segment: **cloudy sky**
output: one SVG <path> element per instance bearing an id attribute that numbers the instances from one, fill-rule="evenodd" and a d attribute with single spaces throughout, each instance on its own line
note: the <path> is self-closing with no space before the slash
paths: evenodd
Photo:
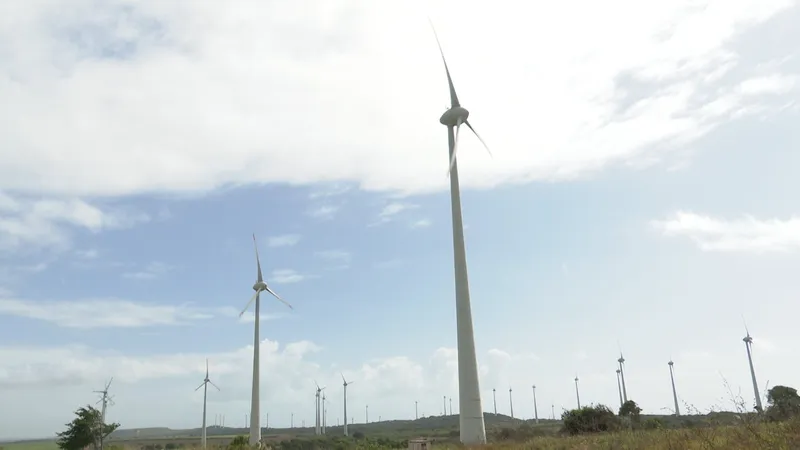
<path id="1" fill-rule="evenodd" d="M 199 427 L 203 395 L 192 390 L 202 381 L 205 357 L 220 391 L 210 393 L 209 418 L 225 413 L 227 425 L 243 425 L 249 408 L 253 315 L 238 318 L 256 276 L 251 234 L 258 236 L 263 268 L 274 288 L 296 308 L 265 300 L 262 327 L 262 411 L 273 427 L 314 420 L 313 380 L 329 387 L 331 424 L 341 418 L 341 372 L 355 382 L 347 397 L 357 423 L 368 403 L 371 418 L 413 418 L 416 399 L 422 415 L 440 414 L 443 395 L 457 407 L 454 295 L 445 129 L 437 121 L 449 102 L 442 63 L 426 17 L 434 19 L 462 102 L 495 156 L 489 157 L 475 137 L 465 132 L 459 154 L 475 331 L 485 411 L 492 411 L 492 387 L 498 391 L 498 412 L 508 413 L 508 387 L 513 387 L 515 415 L 533 416 L 531 385 L 536 383 L 541 416 L 574 406 L 574 376 L 580 376 L 582 401 L 618 405 L 615 362 L 621 348 L 627 358 L 628 394 L 649 413 L 665 413 L 671 405 L 667 360 L 674 358 L 679 398 L 699 410 L 733 407 L 730 391 L 752 405 L 742 315 L 755 338 L 754 353 L 759 385 L 798 384 L 797 272 L 800 244 L 798 92 L 800 7 L 794 0 L 582 1 L 531 3 L 500 1 L 387 2 L 302 0 L 290 2 L 155 0 L 34 0 L 0 2 L 0 400 L 0 438 L 52 436 L 113 375 L 115 404 L 107 414 L 124 427 Z"/>

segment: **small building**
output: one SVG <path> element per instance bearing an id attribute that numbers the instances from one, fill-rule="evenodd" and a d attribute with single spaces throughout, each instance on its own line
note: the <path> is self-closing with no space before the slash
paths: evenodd
<path id="1" fill-rule="evenodd" d="M 408 445 L 408 450 L 430 450 L 431 446 L 430 440 L 425 438 L 417 438 L 409 440 Z"/>

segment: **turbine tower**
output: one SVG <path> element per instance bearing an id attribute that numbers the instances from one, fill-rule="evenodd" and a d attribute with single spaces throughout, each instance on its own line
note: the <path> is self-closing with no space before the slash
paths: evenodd
<path id="1" fill-rule="evenodd" d="M 496 395 L 496 389 L 494 388 L 492 389 L 493 393 L 493 398 L 494 410 L 494 414 L 497 415 Z"/>
<path id="2" fill-rule="evenodd" d="M 460 127 L 463 123 L 475 134 L 488 151 L 488 147 L 468 121 L 469 112 L 460 105 L 438 36 L 433 29 L 444 65 L 449 87 L 451 106 L 440 118 L 440 123 L 447 126 L 449 143 L 451 207 L 453 235 L 457 334 L 459 402 L 459 419 L 460 441 L 465 444 L 486 444 L 485 424 L 481 402 L 478 372 L 470 300 L 468 276 L 460 199 L 460 192 L 456 157 Z"/>
<path id="3" fill-rule="evenodd" d="M 618 359 L 620 376 L 622 385 L 623 401 L 626 402 L 628 401 L 626 386 L 624 374 L 624 364 L 625 360 L 620 350 L 620 358 Z"/>
<path id="4" fill-rule="evenodd" d="M 513 404 L 512 390 L 510 386 L 509 389 L 509 393 L 510 411 L 510 415 L 512 419 L 514 419 Z"/>
<path id="5" fill-rule="evenodd" d="M 346 381 L 345 377 L 341 374 L 343 382 L 344 392 L 344 412 L 343 410 L 344 418 L 344 436 L 348 436 L 347 417 L 347 386 L 354 383 L 352 381 L 350 382 Z"/>
<path id="6" fill-rule="evenodd" d="M 326 434 L 326 397 L 324 392 L 323 391 L 322 398 L 322 433 L 320 434 Z"/>
<path id="7" fill-rule="evenodd" d="M 100 426 L 103 427 L 106 422 L 106 416 L 107 406 L 113 405 L 112 397 L 108 394 L 110 386 L 113 380 L 113 376 L 105 386 L 103 390 L 93 392 L 101 394 L 101 397 L 98 403 L 101 403 L 101 422 Z M 100 443 L 100 450 L 103 450 L 104 446 L 104 433 L 101 432 Z"/>
<path id="8" fill-rule="evenodd" d="M 532 387 L 533 393 L 534 413 L 534 415 L 535 423 L 539 424 L 538 412 L 536 394 L 536 387 L 534 384 Z"/>
<path id="9" fill-rule="evenodd" d="M 750 369 L 754 392 L 756 404 L 756 410 L 760 413 L 763 411 L 761 399 L 759 392 L 757 381 L 752 358 L 752 344 L 753 340 L 745 324 L 746 331 L 746 335 L 743 339 L 746 346 L 748 360 Z"/>
<path id="10" fill-rule="evenodd" d="M 320 388 L 315 380 L 316 389 L 315 398 L 316 409 L 315 416 L 315 434 L 320 436 L 321 432 L 321 407 L 320 403 L 321 397 L 321 392 L 326 388 L 324 387 Z"/>
<path id="11" fill-rule="evenodd" d="M 206 421 L 207 411 L 207 387 L 209 383 L 219 391 L 219 389 L 209 378 L 209 374 L 208 359 L 206 359 L 206 372 L 205 377 L 201 385 L 196 388 L 195 392 L 201 388 L 204 388 L 203 407 L 202 427 L 201 436 L 201 448 L 206 449 L 207 439 Z"/>
<path id="12" fill-rule="evenodd" d="M 620 369 L 616 369 L 616 373 L 618 386 L 619 399 L 620 403 L 620 408 L 624 405 L 622 389 L 620 379 L 621 371 Z"/>
<path id="13" fill-rule="evenodd" d="M 673 367 L 674 363 L 671 359 L 668 363 L 672 388 L 675 411 L 676 417 L 680 416 L 680 414 L 677 394 L 674 380 Z"/>
<path id="14" fill-rule="evenodd" d="M 253 287 L 255 293 L 240 314 L 240 318 L 246 312 L 252 302 L 255 301 L 254 322 L 254 341 L 253 372 L 250 419 L 250 432 L 249 443 L 251 446 L 259 444 L 261 440 L 260 417 L 260 340 L 259 335 L 260 313 L 260 293 L 266 291 L 284 304 L 293 309 L 293 307 L 272 290 L 263 279 L 262 274 L 255 235 L 253 233 L 253 238 L 257 262 L 257 280 Z"/>
<path id="15" fill-rule="evenodd" d="M 576 395 L 577 403 L 577 408 L 580 409 L 581 407 L 579 392 L 579 388 L 578 383 L 579 379 L 577 375 L 576 376 L 574 380 L 575 382 Z"/>

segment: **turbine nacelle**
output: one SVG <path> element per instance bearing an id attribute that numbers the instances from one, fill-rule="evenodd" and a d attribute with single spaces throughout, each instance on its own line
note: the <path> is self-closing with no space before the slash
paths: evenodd
<path id="1" fill-rule="evenodd" d="M 744 339 L 743 337 L 743 342 L 747 343 L 748 344 L 752 344 L 753 340 L 751 336 L 749 335 L 747 335 Z"/>
<path id="2" fill-rule="evenodd" d="M 460 106 L 456 106 L 449 109 L 444 112 L 440 119 L 440 123 L 449 127 L 457 127 L 458 125 L 466 123 L 469 115 L 469 111 L 465 108 Z"/>
<path id="3" fill-rule="evenodd" d="M 267 287 L 266 283 L 262 281 L 257 281 L 253 286 L 253 290 L 257 292 L 262 292 L 267 290 Z"/>

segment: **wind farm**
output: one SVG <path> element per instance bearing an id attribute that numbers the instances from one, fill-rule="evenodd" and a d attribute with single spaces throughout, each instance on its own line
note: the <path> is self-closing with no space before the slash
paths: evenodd
<path id="1" fill-rule="evenodd" d="M 115 5 L 101 15 L 86 8 L 69 13 L 54 1 L 11 10 L 0 42 L 9 65 L 0 67 L 0 94 L 9 104 L 0 163 L 0 405 L 0 450 L 354 449 L 509 448 L 800 448 L 800 396 L 793 387 L 795 323 L 800 220 L 787 193 L 799 188 L 790 144 L 797 142 L 799 76 L 792 47 L 755 51 L 764 42 L 789 42 L 800 8 L 787 1 L 723 14 L 719 7 L 677 9 L 671 4 L 631 10 L 631 21 L 615 20 L 592 4 L 547 10 L 450 3 L 435 22 L 408 5 L 329 5 L 311 13 L 293 4 L 223 10 L 213 5 Z M 729 320 L 744 311 L 749 323 Z"/>

